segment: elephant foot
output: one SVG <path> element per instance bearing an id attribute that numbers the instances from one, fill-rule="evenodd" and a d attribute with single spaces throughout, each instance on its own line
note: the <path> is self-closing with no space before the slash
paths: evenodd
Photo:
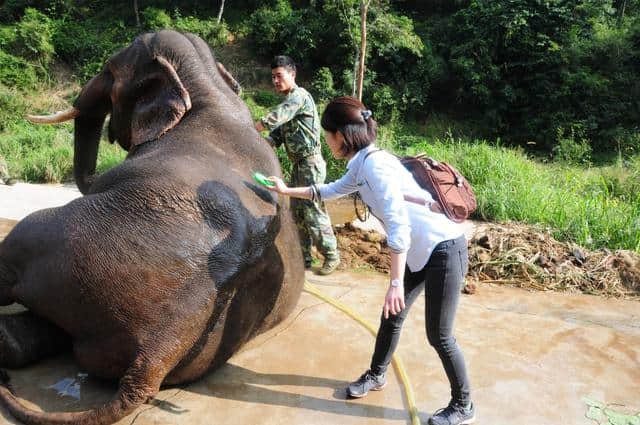
<path id="1" fill-rule="evenodd" d="M 33 363 L 41 359 L 71 349 L 71 340 L 66 333 L 51 323 L 27 311 L 21 313 L 9 315 L 0 315 L 0 367 L 13 368 L 19 368 Z"/>

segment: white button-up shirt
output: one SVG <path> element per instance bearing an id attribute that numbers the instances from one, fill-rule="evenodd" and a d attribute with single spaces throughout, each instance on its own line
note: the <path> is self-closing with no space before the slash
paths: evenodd
<path id="1" fill-rule="evenodd" d="M 435 246 L 442 241 L 459 238 L 464 232 L 461 225 L 450 220 L 443 214 L 431 210 L 428 205 L 434 201 L 430 193 L 420 187 L 411 174 L 396 157 L 384 150 L 367 155 L 378 148 L 372 144 L 358 151 L 348 163 L 346 173 L 337 181 L 327 184 L 316 185 L 322 200 L 334 199 L 357 191 L 374 216 L 380 220 L 387 234 L 387 244 L 392 251 L 398 253 L 407 252 L 407 265 L 412 272 L 420 271 L 426 265 Z M 406 201 L 404 194 L 425 201 L 425 205 Z"/>

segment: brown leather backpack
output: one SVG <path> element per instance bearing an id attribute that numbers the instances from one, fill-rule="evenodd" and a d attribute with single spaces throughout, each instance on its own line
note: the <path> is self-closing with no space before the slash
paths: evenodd
<path id="1" fill-rule="evenodd" d="M 429 192 L 437 203 L 431 205 L 432 210 L 444 214 L 454 222 L 463 222 L 476 210 L 477 206 L 475 195 L 470 185 L 464 176 L 456 169 L 448 163 L 436 161 L 425 154 L 420 154 L 415 156 L 398 157 L 400 161 L 406 169 L 410 171 L 416 181 L 421 187 Z M 411 197 L 404 196 L 406 201 L 417 202 Z M 364 160 L 370 155 L 381 150 L 376 150 L 368 153 Z"/>
<path id="2" fill-rule="evenodd" d="M 401 163 L 411 172 L 415 180 L 423 189 L 427 190 L 438 203 L 437 205 L 448 218 L 456 222 L 461 222 L 467 219 L 477 208 L 477 203 L 473 190 L 464 176 L 456 169 L 448 163 L 437 161 L 423 154 L 415 156 L 407 156 L 400 158 Z"/>

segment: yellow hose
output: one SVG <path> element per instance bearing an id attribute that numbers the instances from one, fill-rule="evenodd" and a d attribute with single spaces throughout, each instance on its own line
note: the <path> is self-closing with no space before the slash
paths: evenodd
<path id="1" fill-rule="evenodd" d="M 347 306 L 325 294 L 312 284 L 305 280 L 304 289 L 307 292 L 317 297 L 340 310 L 359 323 L 371 332 L 374 337 L 376 336 L 376 330 L 371 324 L 366 321 Z M 392 363 L 403 386 L 406 395 L 407 403 L 412 425 L 420 425 L 415 402 L 414 396 L 410 382 L 402 362 L 395 353 L 392 357 Z"/>

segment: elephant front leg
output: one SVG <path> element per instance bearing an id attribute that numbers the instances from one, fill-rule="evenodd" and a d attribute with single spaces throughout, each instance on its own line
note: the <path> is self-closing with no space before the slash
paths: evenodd
<path id="1" fill-rule="evenodd" d="M 31 364 L 43 358 L 62 352 L 71 348 L 71 342 L 69 336 L 62 330 L 51 323 L 37 316 L 27 310 L 21 313 L 8 315 L 0 315 L 0 367 L 17 368 Z"/>
<path id="2" fill-rule="evenodd" d="M 120 379 L 117 393 L 110 401 L 99 407 L 81 412 L 44 412 L 33 410 L 23 405 L 15 396 L 0 376 L 0 401 L 16 419 L 27 424 L 50 425 L 106 425 L 115 423 L 131 413 L 143 403 L 156 395 L 165 377 L 187 353 L 191 346 L 196 342 L 198 334 L 189 336 L 190 328 L 204 328 L 205 324 L 201 314 L 170 316 L 168 322 L 155 329 L 149 329 L 149 339 L 139 345 L 133 359 Z M 111 346 L 111 351 L 119 348 L 116 346 Z M 91 354 L 85 351 L 85 355 Z"/>

